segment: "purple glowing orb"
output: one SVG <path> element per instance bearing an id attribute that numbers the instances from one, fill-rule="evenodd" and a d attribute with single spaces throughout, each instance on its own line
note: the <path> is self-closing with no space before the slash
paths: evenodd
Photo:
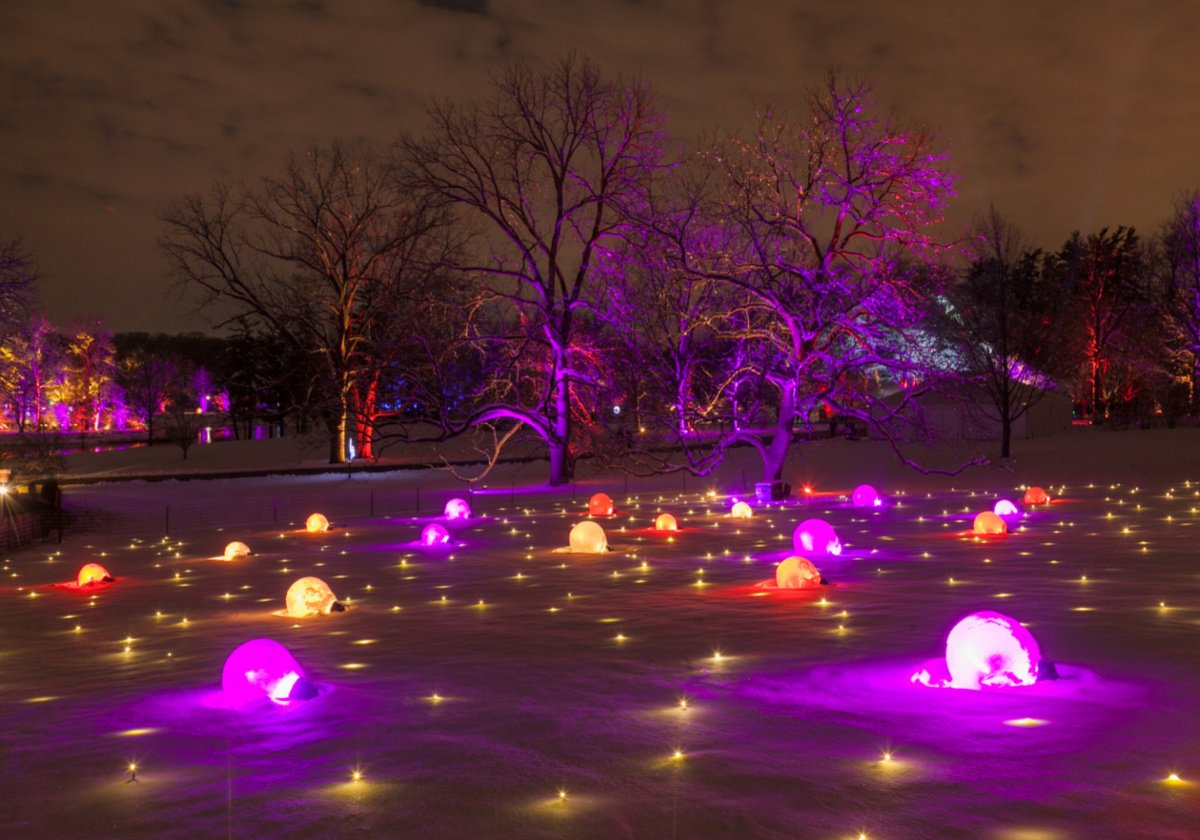
<path id="1" fill-rule="evenodd" d="M 271 639 L 259 638 L 244 643 L 234 650 L 225 661 L 222 673 L 222 689 L 227 700 L 231 705 L 241 708 L 268 700 L 273 704 L 286 706 L 297 700 L 308 699 L 315 695 L 315 689 L 304 677 L 303 669 L 283 645 Z"/>
<path id="2" fill-rule="evenodd" d="M 439 524 L 435 523 L 426 526 L 422 531 L 420 541 L 422 545 L 429 546 L 443 545 L 449 542 L 450 536 L 446 528 Z"/>
<path id="3" fill-rule="evenodd" d="M 464 500 L 460 498 L 453 498 L 446 503 L 444 510 L 444 515 L 445 519 L 450 520 L 466 519 L 470 518 L 471 512 L 469 504 Z"/>
<path id="4" fill-rule="evenodd" d="M 931 676 L 927 669 L 915 674 L 912 681 L 935 687 L 946 687 L 976 690 L 987 688 L 1032 685 L 1037 679 L 1041 658 L 1039 646 L 1031 633 L 1013 618 L 993 611 L 980 611 L 967 616 L 957 623 L 947 636 L 945 662 L 947 677 L 940 679 Z"/>
<path id="5" fill-rule="evenodd" d="M 793 537 L 794 550 L 797 554 L 826 555 L 839 556 L 842 552 L 842 545 L 832 526 L 823 520 L 816 518 L 803 521 L 795 530 Z"/>
<path id="6" fill-rule="evenodd" d="M 1006 499 L 1000 499 L 994 504 L 993 513 L 998 516 L 1003 518 L 1020 516 L 1020 512 L 1016 505 L 1011 501 Z"/>
<path id="7" fill-rule="evenodd" d="M 875 488 L 868 484 L 862 484 L 855 488 L 852 493 L 851 499 L 853 507 L 880 507 L 882 504 L 882 500 Z"/>

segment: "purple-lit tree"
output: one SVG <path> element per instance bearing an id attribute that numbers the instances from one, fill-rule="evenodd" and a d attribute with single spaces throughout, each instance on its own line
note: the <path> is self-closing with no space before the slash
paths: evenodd
<path id="1" fill-rule="evenodd" d="M 688 275 L 723 285 L 735 298 L 723 317 L 719 332 L 739 347 L 722 382 L 726 428 L 719 431 L 714 452 L 741 441 L 759 452 L 766 481 L 779 479 L 796 428 L 829 411 L 893 435 L 900 421 L 912 417 L 913 388 L 937 375 L 920 327 L 938 275 L 919 269 L 934 243 L 927 230 L 954 192 L 944 156 L 929 132 L 875 117 L 868 84 L 840 80 L 831 74 L 823 88 L 809 91 L 807 116 L 796 123 L 768 111 L 760 115 L 755 131 L 748 137 L 732 137 L 704 151 L 683 203 L 650 219 L 673 244 L 675 260 Z M 890 386 L 898 392 L 892 401 L 881 400 L 882 389 Z"/>
<path id="2" fill-rule="evenodd" d="M 485 386 L 470 397 L 472 405 L 445 418 L 450 429 L 515 421 L 533 431 L 549 449 L 551 483 L 569 480 L 580 420 L 595 413 L 595 391 L 601 384 L 587 367 L 594 364 L 596 343 L 584 340 L 605 303 L 612 277 L 608 272 L 610 252 L 620 248 L 627 229 L 629 209 L 642 203 L 650 178 L 661 163 L 660 118 L 647 85 L 605 79 L 589 61 L 568 56 L 543 72 L 518 63 L 496 77 L 490 98 L 465 106 L 437 103 L 428 111 L 432 126 L 426 139 L 405 139 L 399 145 L 423 191 L 454 208 L 460 219 L 478 233 L 473 254 L 453 266 L 477 282 L 478 294 L 469 339 L 485 372 Z"/>

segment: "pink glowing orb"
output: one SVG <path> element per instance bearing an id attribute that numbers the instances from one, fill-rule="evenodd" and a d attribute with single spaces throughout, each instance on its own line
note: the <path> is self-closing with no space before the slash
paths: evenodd
<path id="1" fill-rule="evenodd" d="M 1006 499 L 1000 499 L 994 504 L 993 513 L 1000 517 L 1020 517 L 1020 512 L 1016 505 L 1011 501 Z"/>
<path id="2" fill-rule="evenodd" d="M 88 563 L 79 570 L 77 577 L 77 584 L 79 587 L 107 582 L 112 582 L 112 578 L 108 571 L 102 565 L 95 563 Z"/>
<path id="3" fill-rule="evenodd" d="M 983 688 L 1030 685 L 1036 681 L 1041 658 L 1039 647 L 1032 634 L 1015 619 L 993 611 L 981 611 L 969 615 L 957 623 L 946 638 L 946 665 L 950 676 L 949 687 L 977 690 Z"/>
<path id="4" fill-rule="evenodd" d="M 610 516 L 614 514 L 614 506 L 610 497 L 604 493 L 596 493 L 590 497 L 588 504 L 588 510 L 590 515 L 595 516 Z"/>
<path id="5" fill-rule="evenodd" d="M 1050 497 L 1044 489 L 1038 486 L 1033 486 L 1028 489 L 1024 495 L 1023 501 L 1025 505 L 1045 505 L 1050 503 Z"/>
<path id="6" fill-rule="evenodd" d="M 851 499 L 853 507 L 880 507 L 882 504 L 882 500 L 875 488 L 868 484 L 862 484 L 855 488 L 852 493 Z"/>
<path id="7" fill-rule="evenodd" d="M 575 525 L 570 532 L 569 538 L 570 552 L 575 553 L 601 553 L 607 551 L 607 542 L 605 532 L 595 521 L 585 520 Z"/>
<path id="8" fill-rule="evenodd" d="M 749 504 L 743 501 L 739 501 L 732 506 L 730 513 L 731 518 L 748 519 L 753 517 L 753 510 Z"/>
<path id="9" fill-rule="evenodd" d="M 776 567 L 776 584 L 779 588 L 794 589 L 807 588 L 819 586 L 821 582 L 820 573 L 808 559 L 798 556 L 789 556 Z"/>
<path id="10" fill-rule="evenodd" d="M 677 522 L 674 516 L 668 513 L 663 513 L 656 518 L 654 528 L 659 531 L 677 531 L 678 527 Z"/>
<path id="11" fill-rule="evenodd" d="M 422 531 L 420 541 L 423 545 L 430 546 L 443 545 L 449 542 L 450 534 L 441 524 L 433 523 L 426 526 Z"/>
<path id="12" fill-rule="evenodd" d="M 232 541 L 225 548 L 223 558 L 226 561 L 231 561 L 241 557 L 249 556 L 251 552 L 250 548 L 244 543 L 239 541 Z"/>
<path id="13" fill-rule="evenodd" d="M 289 588 L 284 599 L 288 615 L 295 617 L 303 617 L 327 614 L 333 610 L 337 602 L 334 594 L 328 585 L 319 578 L 310 576 L 297 579 Z"/>
<path id="14" fill-rule="evenodd" d="M 293 691 L 304 676 L 303 670 L 290 653 L 282 644 L 270 639 L 260 638 L 243 643 L 231 653 L 224 663 L 222 674 L 222 689 L 227 700 L 232 706 L 243 707 L 266 700 L 279 705 L 291 704 Z"/>
<path id="15" fill-rule="evenodd" d="M 995 513 L 989 511 L 985 511 L 980 513 L 975 517 L 972 530 L 975 535 L 999 535 L 1007 533 L 1007 526 L 1003 519 Z"/>
<path id="16" fill-rule="evenodd" d="M 839 556 L 842 552 L 842 545 L 832 526 L 823 520 L 816 518 L 803 521 L 794 531 L 793 540 L 794 549 L 797 553 Z"/>
<path id="17" fill-rule="evenodd" d="M 313 513 L 306 519 L 305 530 L 309 533 L 316 533 L 328 531 L 330 526 L 328 519 L 323 515 L 319 513 Z"/>
<path id="18" fill-rule="evenodd" d="M 444 518 L 448 520 L 465 520 L 470 518 L 471 514 L 470 506 L 467 501 L 461 498 L 452 498 L 446 504 L 444 510 Z"/>

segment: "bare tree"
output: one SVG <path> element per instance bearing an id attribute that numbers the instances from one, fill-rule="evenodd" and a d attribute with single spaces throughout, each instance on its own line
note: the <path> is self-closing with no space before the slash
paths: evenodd
<path id="1" fill-rule="evenodd" d="M 1170 332 L 1167 338 L 1181 364 L 1188 387 L 1190 408 L 1195 406 L 1197 382 L 1200 382 L 1200 191 L 1195 191 L 1177 200 L 1173 215 L 1164 225 L 1159 237 L 1161 258 L 1159 263 L 1165 313 L 1165 323 Z"/>
<path id="2" fill-rule="evenodd" d="M 406 138 L 399 144 L 424 192 L 451 206 L 480 233 L 473 256 L 454 265 L 479 284 L 470 339 L 488 370 L 487 387 L 475 395 L 474 406 L 451 421 L 455 428 L 515 420 L 534 432 L 549 449 L 551 484 L 568 481 L 579 421 L 592 413 L 592 391 L 602 385 L 588 369 L 589 350 L 584 339 L 597 309 L 604 307 L 610 278 L 606 271 L 610 251 L 621 248 L 631 206 L 639 203 L 662 156 L 658 131 L 660 118 L 647 85 L 605 79 L 588 60 L 567 57 L 543 72 L 518 63 L 496 77 L 490 98 L 462 107 L 442 102 L 430 107 L 431 130 L 425 139 Z"/>
<path id="3" fill-rule="evenodd" d="M 0 241 L 0 326 L 11 327 L 24 323 L 33 306 L 40 277 L 33 254 L 26 250 L 19 239 Z"/>
<path id="4" fill-rule="evenodd" d="M 344 462 L 352 396 L 370 346 L 372 326 L 391 316 L 376 304 L 393 299 L 377 291 L 415 268 L 408 261 L 425 250 L 413 244 L 444 231 L 446 215 L 400 183 L 391 164 L 366 149 L 349 149 L 337 144 L 289 157 L 281 176 L 264 178 L 256 189 L 236 190 L 218 183 L 207 196 L 190 195 L 169 209 L 164 218 L 169 232 L 159 241 L 176 278 L 203 293 L 205 303 L 225 305 L 226 323 L 236 321 L 261 328 L 281 338 L 312 364 L 309 370 L 329 434 L 331 463 Z"/>
<path id="5" fill-rule="evenodd" d="M 42 431 L 45 425 L 44 416 L 49 391 L 60 362 L 62 349 L 59 337 L 50 323 L 42 316 L 34 316 L 8 332 L 0 343 L 0 393 L 11 406 L 17 431 L 23 435 L 31 424 L 35 431 Z"/>

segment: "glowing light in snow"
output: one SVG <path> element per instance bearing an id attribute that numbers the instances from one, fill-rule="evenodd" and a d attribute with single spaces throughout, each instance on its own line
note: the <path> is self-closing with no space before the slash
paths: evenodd
<path id="1" fill-rule="evenodd" d="M 975 517 L 972 530 L 976 535 L 997 535 L 1007 533 L 1007 525 L 1001 517 L 990 511 L 986 511 L 980 513 Z"/>
<path id="2" fill-rule="evenodd" d="M 602 527 L 593 521 L 587 520 L 577 524 L 572 528 L 569 538 L 570 550 L 574 553 L 601 553 L 607 551 L 607 542 L 605 533 Z"/>
<path id="3" fill-rule="evenodd" d="M 935 687 L 947 687 L 977 690 L 985 688 L 1030 685 L 1036 682 L 1041 660 L 1040 649 L 1032 634 L 1015 619 L 993 611 L 981 611 L 967 616 L 957 623 L 947 635 L 945 661 L 949 679 L 934 679 L 927 669 L 916 673 L 911 680 Z"/>
<path id="4" fill-rule="evenodd" d="M 794 589 L 812 587 L 820 585 L 821 579 L 820 573 L 812 563 L 804 557 L 796 556 L 790 556 L 780 563 L 776 570 L 776 583 L 779 588 Z"/>
<path id="5" fill-rule="evenodd" d="M 251 554 L 251 550 L 245 543 L 238 541 L 233 541 L 226 545 L 224 552 L 223 559 L 227 561 L 231 561 Z"/>
<path id="6" fill-rule="evenodd" d="M 450 536 L 446 528 L 437 523 L 433 523 L 426 526 L 422 531 L 420 541 L 422 544 L 427 546 L 442 545 L 448 543 Z"/>
<path id="7" fill-rule="evenodd" d="M 655 530 L 664 531 L 674 531 L 678 530 L 678 526 L 675 517 L 668 513 L 663 513 L 658 516 L 655 521 Z"/>
<path id="8" fill-rule="evenodd" d="M 588 504 L 589 514 L 593 516 L 610 516 L 614 514 L 614 506 L 610 497 L 604 493 L 596 493 L 590 497 Z"/>
<path id="9" fill-rule="evenodd" d="M 1024 505 L 1044 505 L 1050 503 L 1050 497 L 1044 489 L 1038 486 L 1033 486 L 1028 489 L 1024 495 L 1023 499 Z"/>
<path id="10" fill-rule="evenodd" d="M 81 587 L 91 584 L 95 584 L 107 582 L 112 582 L 112 578 L 108 571 L 102 565 L 95 563 L 88 563 L 79 570 L 77 577 L 77 585 Z"/>
<path id="11" fill-rule="evenodd" d="M 851 500 L 854 507 L 878 507 L 882 505 L 882 500 L 875 488 L 868 484 L 862 484 L 855 488 L 852 493 Z"/>
<path id="12" fill-rule="evenodd" d="M 996 502 L 993 509 L 993 513 L 1001 518 L 1020 516 L 1020 511 L 1012 501 L 1005 499 L 1001 499 Z"/>
<path id="13" fill-rule="evenodd" d="M 452 498 L 446 504 L 444 510 L 444 515 L 445 519 L 450 520 L 468 519 L 471 515 L 470 505 L 464 499 L 458 498 Z"/>
<path id="14" fill-rule="evenodd" d="M 234 706 L 243 707 L 266 699 L 278 705 L 287 705 L 296 700 L 312 698 L 316 693 L 315 687 L 304 678 L 304 671 L 285 646 L 271 639 L 260 638 L 245 642 L 233 651 L 225 661 L 222 672 L 222 689 L 228 701 Z"/>
<path id="15" fill-rule="evenodd" d="M 323 515 L 319 513 L 313 513 L 306 519 L 305 530 L 310 533 L 317 533 L 327 531 L 330 527 L 328 519 Z"/>
<path id="16" fill-rule="evenodd" d="M 842 552 L 842 546 L 838 537 L 832 526 L 820 519 L 808 519 L 798 525 L 793 535 L 793 544 L 795 552 L 809 554 L 839 556 Z"/>
<path id="17" fill-rule="evenodd" d="M 299 617 L 322 614 L 327 614 L 336 608 L 337 601 L 330 587 L 320 578 L 310 576 L 297 579 L 289 588 L 285 597 L 287 612 L 290 616 Z"/>
<path id="18" fill-rule="evenodd" d="M 748 519 L 753 517 L 753 510 L 749 504 L 743 501 L 740 501 L 733 505 L 730 512 L 730 516 L 734 518 L 743 518 Z"/>

